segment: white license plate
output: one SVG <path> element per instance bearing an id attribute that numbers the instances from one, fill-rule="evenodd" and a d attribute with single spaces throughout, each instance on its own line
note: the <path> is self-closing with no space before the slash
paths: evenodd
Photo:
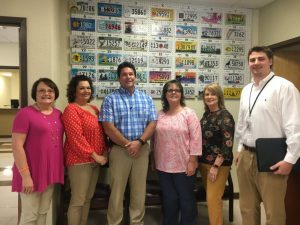
<path id="1" fill-rule="evenodd" d="M 149 61 L 150 67 L 167 68 L 171 67 L 172 65 L 172 61 L 170 56 L 149 56 Z"/>
<path id="2" fill-rule="evenodd" d="M 149 42 L 145 39 L 135 40 L 137 39 L 125 39 L 124 42 L 124 50 L 127 51 L 147 51 L 148 43 Z"/>
<path id="3" fill-rule="evenodd" d="M 164 36 L 168 37 L 169 36 L 173 36 L 174 30 L 174 26 L 171 24 L 162 24 L 152 23 L 151 28 L 151 35 L 156 36 Z"/>
<path id="4" fill-rule="evenodd" d="M 125 22 L 125 34 L 138 35 L 147 35 L 148 31 L 148 24 L 143 23 L 131 22 Z"/>
<path id="5" fill-rule="evenodd" d="M 198 34 L 198 27 L 196 26 L 180 25 L 176 25 L 176 37 L 183 38 L 196 38 Z"/>
<path id="6" fill-rule="evenodd" d="M 124 56 L 124 61 L 130 62 L 131 63 L 135 65 L 135 67 L 147 67 L 147 56 L 130 55 L 129 55 L 125 55 L 127 56 Z"/>
<path id="7" fill-rule="evenodd" d="M 243 74 L 235 73 L 228 73 L 224 75 L 224 84 L 229 85 L 242 85 L 244 83 L 243 79 L 244 75 Z"/>
<path id="8" fill-rule="evenodd" d="M 114 37 L 98 37 L 98 47 L 99 49 L 112 50 L 122 50 L 122 38 Z"/>
<path id="9" fill-rule="evenodd" d="M 225 58 L 224 61 L 224 69 L 229 70 L 243 70 L 245 67 L 245 61 L 244 59 L 234 58 Z"/>
<path id="10" fill-rule="evenodd" d="M 124 15 L 125 17 L 140 18 L 147 18 L 148 16 L 148 12 L 147 7 L 141 6 L 125 6 Z"/>
<path id="11" fill-rule="evenodd" d="M 174 17 L 174 9 L 160 8 L 151 8 L 151 19 L 155 20 L 172 21 L 173 21 Z"/>
<path id="12" fill-rule="evenodd" d="M 177 22 L 199 22 L 199 16 L 197 12 L 195 11 L 180 11 L 180 9 L 177 13 Z"/>
<path id="13" fill-rule="evenodd" d="M 149 51 L 154 52 L 171 52 L 172 50 L 172 41 L 170 40 L 149 40 Z"/>
<path id="14" fill-rule="evenodd" d="M 208 54 L 221 54 L 221 44 L 219 43 L 202 43 L 201 46 L 201 53 Z"/>
<path id="15" fill-rule="evenodd" d="M 199 61 L 199 69 L 218 69 L 220 64 L 220 60 L 216 58 L 201 58 Z"/>
<path id="16" fill-rule="evenodd" d="M 222 29 L 220 28 L 203 27 L 202 27 L 201 36 L 201 38 L 216 39 L 221 39 L 222 37 Z"/>
<path id="17" fill-rule="evenodd" d="M 74 65 L 74 64 L 81 65 L 95 65 L 96 60 L 95 57 L 95 53 L 78 52 L 72 52 L 71 55 L 71 64 Z"/>
<path id="18" fill-rule="evenodd" d="M 75 48 L 92 49 L 96 48 L 95 47 L 96 39 L 94 36 L 83 36 L 71 35 L 70 38 L 70 47 Z"/>
<path id="19" fill-rule="evenodd" d="M 246 39 L 246 30 L 244 29 L 231 28 L 227 28 L 225 31 L 225 36 L 226 40 L 239 41 L 245 41 Z"/>
<path id="20" fill-rule="evenodd" d="M 217 82 L 219 78 L 218 74 L 212 73 L 201 73 L 198 78 L 199 82 L 202 84 L 207 84 L 215 82 Z"/>
<path id="21" fill-rule="evenodd" d="M 121 21 L 105 20 L 98 20 L 98 24 L 97 29 L 99 33 L 114 33 L 118 34 L 121 33 L 122 28 Z"/>
<path id="22" fill-rule="evenodd" d="M 109 70 L 99 69 L 98 72 L 98 81 L 101 82 L 113 82 L 118 80 L 118 78 L 116 70 Z"/>
<path id="23" fill-rule="evenodd" d="M 245 47 L 244 45 L 232 44 L 225 44 L 224 47 L 224 54 L 229 55 L 245 55 Z"/>
<path id="24" fill-rule="evenodd" d="M 123 60 L 122 54 L 105 53 L 99 53 L 98 56 L 98 65 L 103 66 L 116 66 L 120 64 Z"/>

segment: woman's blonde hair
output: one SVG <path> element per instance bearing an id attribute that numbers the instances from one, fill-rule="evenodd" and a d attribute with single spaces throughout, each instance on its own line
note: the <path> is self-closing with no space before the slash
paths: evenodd
<path id="1" fill-rule="evenodd" d="M 218 107 L 221 109 L 225 109 L 224 98 L 223 90 L 222 89 L 218 83 L 210 83 L 204 87 L 203 94 L 204 109 L 205 111 L 209 111 L 209 109 L 205 102 L 204 97 L 205 99 L 205 91 L 207 90 L 211 92 L 212 93 L 217 96 L 218 100 Z"/>

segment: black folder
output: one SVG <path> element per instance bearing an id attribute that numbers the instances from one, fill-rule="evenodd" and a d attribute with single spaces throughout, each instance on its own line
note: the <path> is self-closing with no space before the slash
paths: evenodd
<path id="1" fill-rule="evenodd" d="M 271 172 L 270 167 L 275 164 L 284 159 L 287 152 L 287 149 L 286 138 L 258 138 L 256 141 L 257 163 L 259 173 L 260 172 Z M 298 162 L 294 165 L 293 170 L 299 170 L 299 161 L 300 163 L 299 159 Z"/>

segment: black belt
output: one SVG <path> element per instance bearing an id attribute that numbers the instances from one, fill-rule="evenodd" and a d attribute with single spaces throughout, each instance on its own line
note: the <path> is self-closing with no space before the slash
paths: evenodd
<path id="1" fill-rule="evenodd" d="M 250 147 L 244 144 L 243 145 L 244 149 L 251 152 L 256 152 L 256 148 L 254 147 Z"/>

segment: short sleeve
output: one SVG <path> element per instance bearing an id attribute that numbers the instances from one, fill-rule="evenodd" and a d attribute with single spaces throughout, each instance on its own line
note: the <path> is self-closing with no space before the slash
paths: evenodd
<path id="1" fill-rule="evenodd" d="M 21 109 L 16 115 L 16 116 L 13 123 L 12 129 L 12 133 L 28 133 L 29 127 L 29 118 L 28 111 L 24 109 Z"/>
<path id="2" fill-rule="evenodd" d="M 112 122 L 114 121 L 113 117 L 112 100 L 108 95 L 103 101 L 103 103 L 102 103 L 100 112 L 99 121 L 108 122 Z"/>

